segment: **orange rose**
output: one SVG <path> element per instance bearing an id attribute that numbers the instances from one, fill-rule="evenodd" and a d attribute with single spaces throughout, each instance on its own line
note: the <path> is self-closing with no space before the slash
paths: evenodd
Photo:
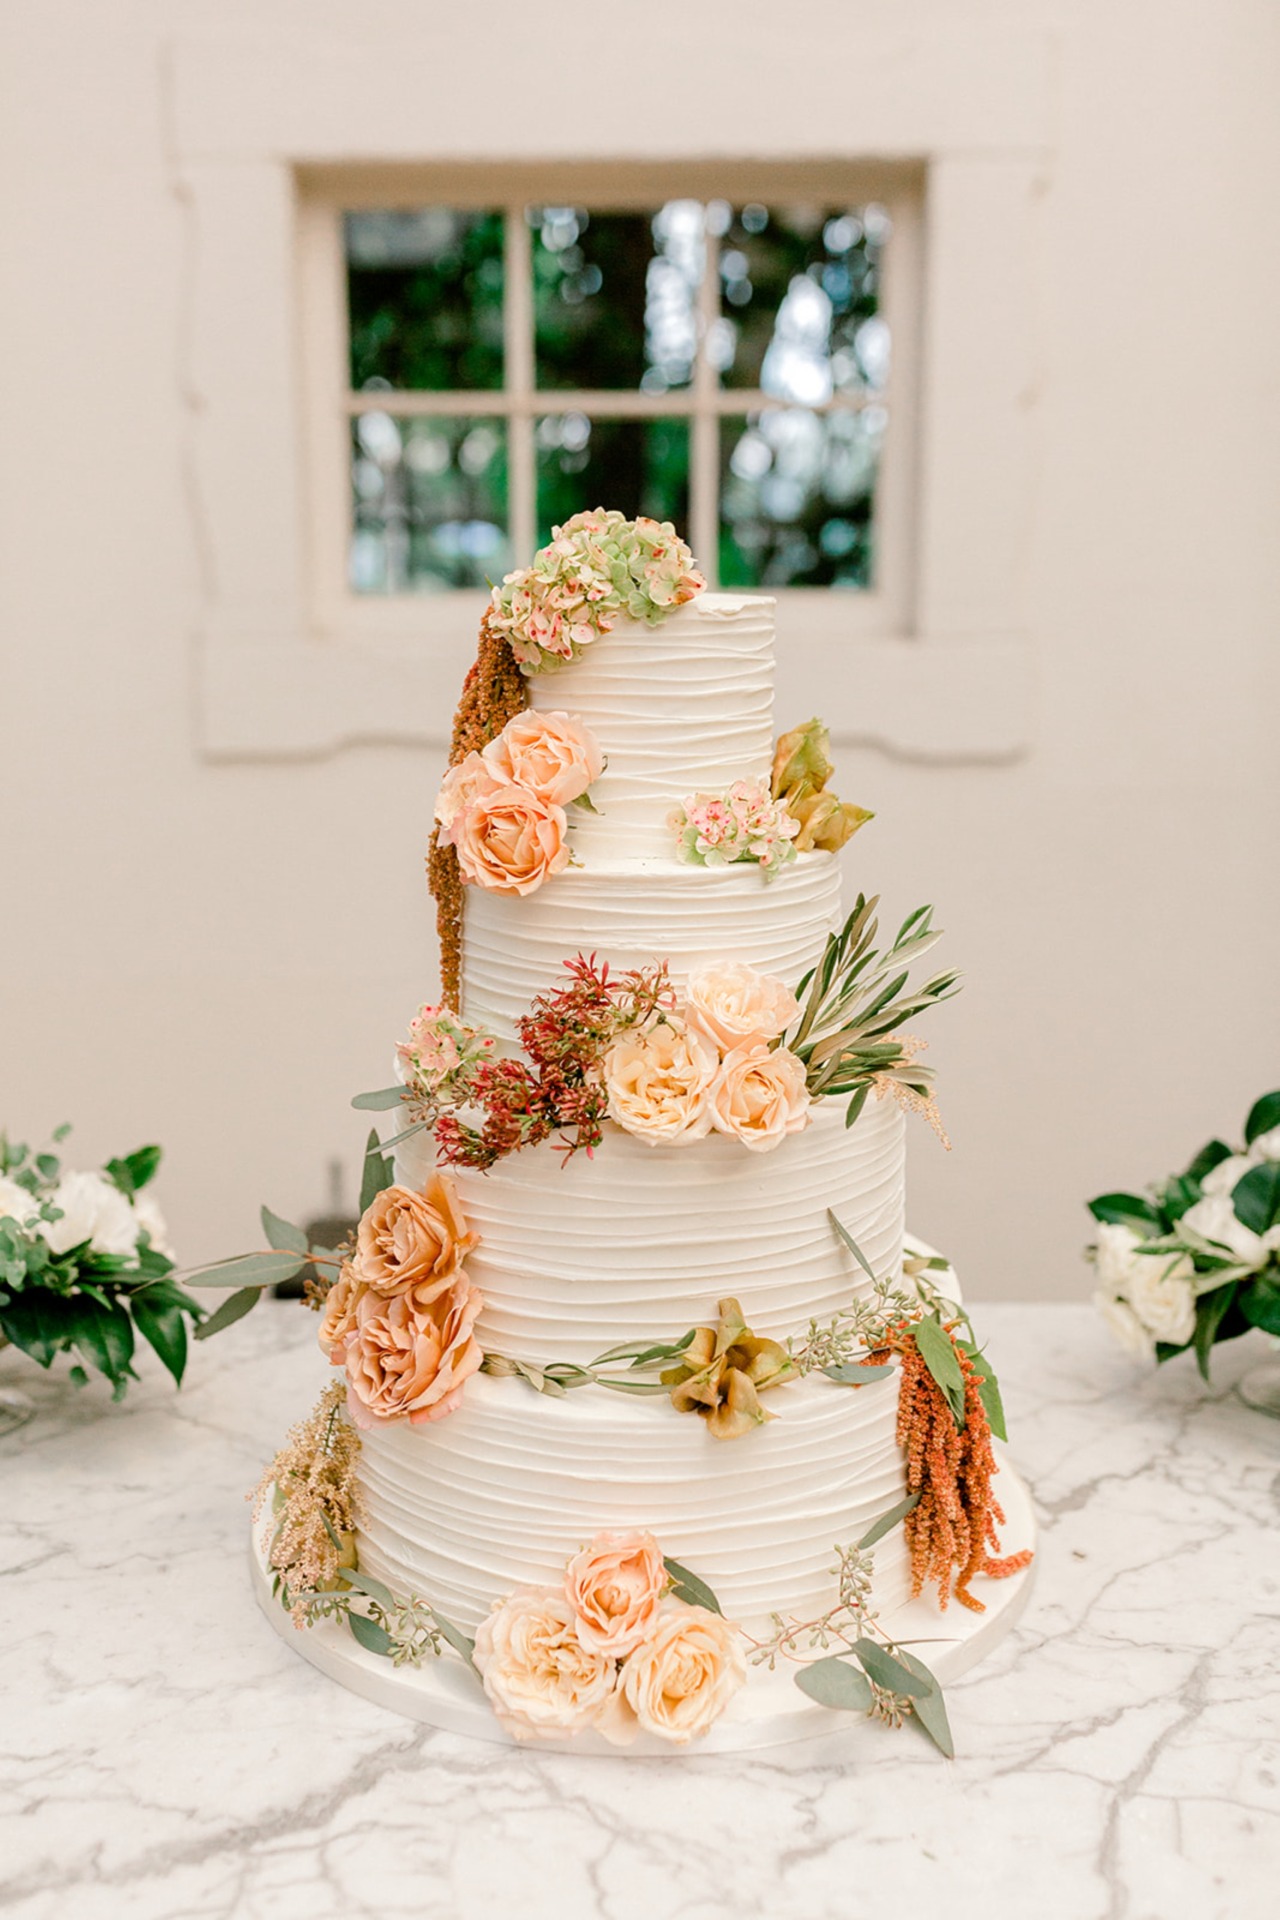
<path id="1" fill-rule="evenodd" d="M 320 1346 L 328 1354 L 354 1330 L 356 1309 L 368 1285 L 359 1279 L 350 1263 L 345 1263 L 325 1299 L 318 1336 Z"/>
<path id="2" fill-rule="evenodd" d="M 534 709 L 515 715 L 499 735 L 484 748 L 482 757 L 498 780 L 526 788 L 546 803 L 563 806 L 582 796 L 603 771 L 604 757 L 595 736 L 579 719 L 564 712 L 544 712 Z"/>
<path id="3" fill-rule="evenodd" d="M 481 793 L 490 791 L 505 783 L 481 755 L 473 750 L 446 773 L 436 803 L 435 818 L 441 829 L 441 839 L 448 844 L 454 823 L 458 817 Z"/>
<path id="4" fill-rule="evenodd" d="M 492 890 L 523 895 L 533 891 L 568 864 L 569 852 L 566 843 L 566 817 L 561 806 L 544 801 L 525 788 L 510 783 L 481 793 L 457 815 L 446 832 L 456 851 L 464 880 Z"/>
<path id="5" fill-rule="evenodd" d="M 761 1043 L 750 1043 L 737 1047 L 725 1056 L 711 1095 L 711 1119 L 716 1130 L 734 1136 L 752 1151 L 768 1151 L 778 1146 L 786 1136 L 807 1126 L 810 1100 L 803 1063 L 784 1047 L 771 1050 Z"/>
<path id="6" fill-rule="evenodd" d="M 456 1272 L 466 1254 L 478 1244 L 478 1236 L 468 1231 L 451 1179 L 437 1172 L 432 1174 L 424 1190 L 418 1191 L 395 1184 L 377 1194 L 359 1223 L 356 1252 L 352 1264 L 358 1281 L 384 1295 L 393 1294 L 423 1279 L 443 1280 Z"/>
<path id="7" fill-rule="evenodd" d="M 335 1364 L 346 1365 L 349 1413 L 356 1425 L 363 1428 L 405 1420 L 418 1426 L 441 1418 L 460 1407 L 464 1383 L 480 1368 L 484 1355 L 472 1331 L 484 1298 L 461 1270 L 450 1279 L 431 1283 L 424 1282 L 388 1300 L 369 1289 L 358 1302 L 354 1328 L 331 1356 Z"/>
<path id="8" fill-rule="evenodd" d="M 568 1563 L 564 1589 L 577 1617 L 579 1641 L 588 1649 L 620 1658 L 633 1650 L 650 1628 L 669 1582 L 661 1550 L 651 1534 L 639 1531 L 620 1535 L 604 1532 Z"/>

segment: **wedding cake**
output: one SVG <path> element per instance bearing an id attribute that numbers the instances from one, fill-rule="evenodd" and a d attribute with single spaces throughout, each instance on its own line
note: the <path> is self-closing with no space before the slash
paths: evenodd
<path id="1" fill-rule="evenodd" d="M 260 1547 L 278 1596 L 314 1634 L 351 1628 L 358 1661 L 416 1670 L 459 1653 L 498 1730 L 518 1739 L 584 1739 L 641 1751 L 777 1719 L 779 1660 L 802 1688 L 793 1705 L 915 1716 L 946 1746 L 938 1682 L 885 1622 L 953 1597 L 976 1614 L 1030 1555 L 998 1559 L 991 1437 L 1000 1402 L 945 1261 L 903 1241 L 906 1113 L 938 1119 L 930 1076 L 903 1024 L 955 990 L 951 971 L 913 986 L 910 970 L 936 938 L 924 908 L 883 941 L 866 895 L 842 913 L 839 851 L 870 816 L 833 795 L 825 731 L 815 720 L 774 738 L 774 600 L 708 591 L 674 529 L 599 511 L 572 520 L 533 563 L 496 588 L 461 704 L 429 862 L 440 922 L 444 999 L 421 1010 L 397 1052 L 398 1086 L 357 1103 L 396 1109 L 388 1159 L 375 1141 L 360 1233 L 314 1290 L 323 1349 L 340 1376 L 310 1443 L 310 1485 L 333 1490 L 308 1559 L 299 1448 L 269 1469 L 275 1517 Z"/>

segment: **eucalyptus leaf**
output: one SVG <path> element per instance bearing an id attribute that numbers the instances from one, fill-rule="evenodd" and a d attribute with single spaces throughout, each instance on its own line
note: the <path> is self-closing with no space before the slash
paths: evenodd
<path id="1" fill-rule="evenodd" d="M 877 1518 L 857 1542 L 857 1551 L 866 1551 L 877 1543 L 914 1510 L 921 1498 L 921 1492 L 910 1495 Z"/>
<path id="2" fill-rule="evenodd" d="M 434 1623 L 443 1638 L 464 1660 L 475 1671 L 474 1650 L 474 1641 L 466 1636 L 463 1631 L 433 1608 L 431 1612 Z"/>
<path id="3" fill-rule="evenodd" d="M 878 1643 L 864 1637 L 855 1642 L 852 1650 L 871 1680 L 878 1686 L 886 1690 L 915 1699 L 925 1694 L 936 1691 L 937 1683 L 927 1671 L 915 1672 Z"/>
<path id="4" fill-rule="evenodd" d="M 296 1254 L 283 1250 L 242 1255 L 184 1274 L 185 1284 L 198 1290 L 233 1286 L 265 1288 L 291 1278 L 300 1270 L 302 1262 Z"/>
<path id="5" fill-rule="evenodd" d="M 869 1711 L 873 1701 L 871 1687 L 865 1675 L 845 1657 L 830 1656 L 805 1665 L 795 1675 L 795 1683 L 802 1692 L 822 1706 L 847 1711 Z"/>
<path id="6" fill-rule="evenodd" d="M 376 1655 L 389 1658 L 395 1645 L 384 1627 L 377 1622 L 354 1610 L 349 1610 L 346 1615 L 348 1625 L 353 1636 L 362 1647 Z"/>
<path id="7" fill-rule="evenodd" d="M 719 1615 L 723 1611 L 712 1589 L 701 1579 L 675 1560 L 665 1557 L 664 1564 L 672 1583 L 672 1591 L 677 1598 L 692 1606 L 699 1607 Z"/>
<path id="8" fill-rule="evenodd" d="M 946 1398 L 958 1427 L 963 1428 L 965 1417 L 965 1393 L 964 1376 L 952 1342 L 936 1314 L 930 1314 L 917 1321 L 911 1330 L 918 1350 L 935 1382 Z"/>
<path id="9" fill-rule="evenodd" d="M 856 1363 L 836 1363 L 820 1368 L 823 1374 L 837 1384 L 856 1388 L 890 1376 L 897 1370 L 893 1364 L 861 1366 Z"/>
<path id="10" fill-rule="evenodd" d="M 852 1236 L 832 1210 L 828 1208 L 827 1217 L 837 1236 L 850 1252 L 872 1281 L 876 1282 L 876 1275 L 868 1260 Z"/>
<path id="11" fill-rule="evenodd" d="M 912 1697 L 912 1716 L 945 1757 L 954 1758 L 955 1750 L 941 1686 L 926 1665 L 907 1649 L 898 1648 L 898 1657 L 919 1680 L 929 1683 L 930 1690 Z"/>
<path id="12" fill-rule="evenodd" d="M 383 1157 L 382 1144 L 376 1129 L 371 1129 L 366 1144 L 359 1204 L 361 1216 L 365 1213 L 377 1195 L 393 1183 L 393 1172 L 390 1162 Z"/>
<path id="13" fill-rule="evenodd" d="M 379 1580 L 357 1569 L 341 1568 L 340 1576 L 353 1588 L 365 1594 L 387 1613 L 393 1612 L 396 1607 L 396 1601 L 389 1588 Z"/>
<path id="14" fill-rule="evenodd" d="M 387 1111 L 392 1110 L 401 1104 L 405 1095 L 405 1089 L 403 1085 L 398 1084 L 394 1086 L 359 1094 L 351 1099 L 352 1108 L 359 1111 Z"/>
<path id="15" fill-rule="evenodd" d="M 268 1243 L 273 1249 L 291 1251 L 301 1254 L 306 1252 L 308 1243 L 305 1232 L 277 1215 L 264 1204 L 261 1208 L 261 1221 Z"/>
<path id="16" fill-rule="evenodd" d="M 262 1289 L 256 1286 L 244 1288 L 233 1294 L 195 1328 L 194 1337 L 198 1342 L 212 1337 L 248 1314 L 258 1303 L 262 1296 Z"/>
<path id="17" fill-rule="evenodd" d="M 1262 1096 L 1251 1109 L 1245 1124 L 1244 1135 L 1246 1144 L 1251 1145 L 1256 1138 L 1280 1125 L 1280 1089 Z"/>

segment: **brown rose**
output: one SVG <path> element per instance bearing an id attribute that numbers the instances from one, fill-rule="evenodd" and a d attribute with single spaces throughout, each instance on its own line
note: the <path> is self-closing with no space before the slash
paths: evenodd
<path id="1" fill-rule="evenodd" d="M 464 1383 L 480 1368 L 484 1355 L 472 1331 L 484 1298 L 460 1269 L 450 1280 L 421 1283 L 389 1300 L 370 1290 L 363 1295 L 356 1310 L 355 1327 L 330 1357 L 346 1367 L 349 1411 L 356 1425 L 363 1428 L 405 1420 L 418 1426 L 441 1418 L 460 1407 Z"/>
<path id="2" fill-rule="evenodd" d="M 457 1271 L 466 1254 L 478 1244 L 478 1236 L 468 1230 L 451 1178 L 435 1171 L 421 1192 L 398 1184 L 385 1188 L 371 1202 L 359 1224 L 353 1266 L 359 1282 L 387 1296 L 424 1279 L 443 1280 Z"/>

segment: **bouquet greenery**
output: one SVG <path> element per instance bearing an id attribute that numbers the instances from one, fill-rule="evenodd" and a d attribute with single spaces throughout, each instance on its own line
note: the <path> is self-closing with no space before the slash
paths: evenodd
<path id="1" fill-rule="evenodd" d="M 1093 1298 L 1121 1343 L 1134 1354 L 1162 1362 L 1193 1347 L 1202 1376 L 1208 1379 L 1212 1346 L 1257 1328 L 1280 1336 L 1280 1090 L 1256 1100 L 1244 1124 L 1244 1144 L 1237 1149 L 1216 1138 L 1206 1143 L 1186 1168 L 1142 1196 L 1124 1192 L 1107 1193 L 1088 1203 L 1098 1227 L 1096 1242 L 1087 1250 L 1100 1282 Z"/>
<path id="2" fill-rule="evenodd" d="M 174 1263 L 161 1214 L 150 1195 L 144 1194 L 161 1161 L 159 1146 L 144 1146 L 94 1172 L 66 1171 L 53 1150 L 35 1152 L 0 1135 L 0 1344 L 11 1343 L 47 1369 L 62 1351 L 74 1356 L 70 1378 L 84 1386 L 91 1367 L 111 1381 L 114 1399 L 121 1399 L 134 1372 L 132 1362 L 139 1332 L 180 1384 L 189 1351 L 187 1321 L 199 1324 L 204 1310 L 173 1282 Z M 70 1129 L 62 1126 L 53 1137 L 59 1145 Z"/>

